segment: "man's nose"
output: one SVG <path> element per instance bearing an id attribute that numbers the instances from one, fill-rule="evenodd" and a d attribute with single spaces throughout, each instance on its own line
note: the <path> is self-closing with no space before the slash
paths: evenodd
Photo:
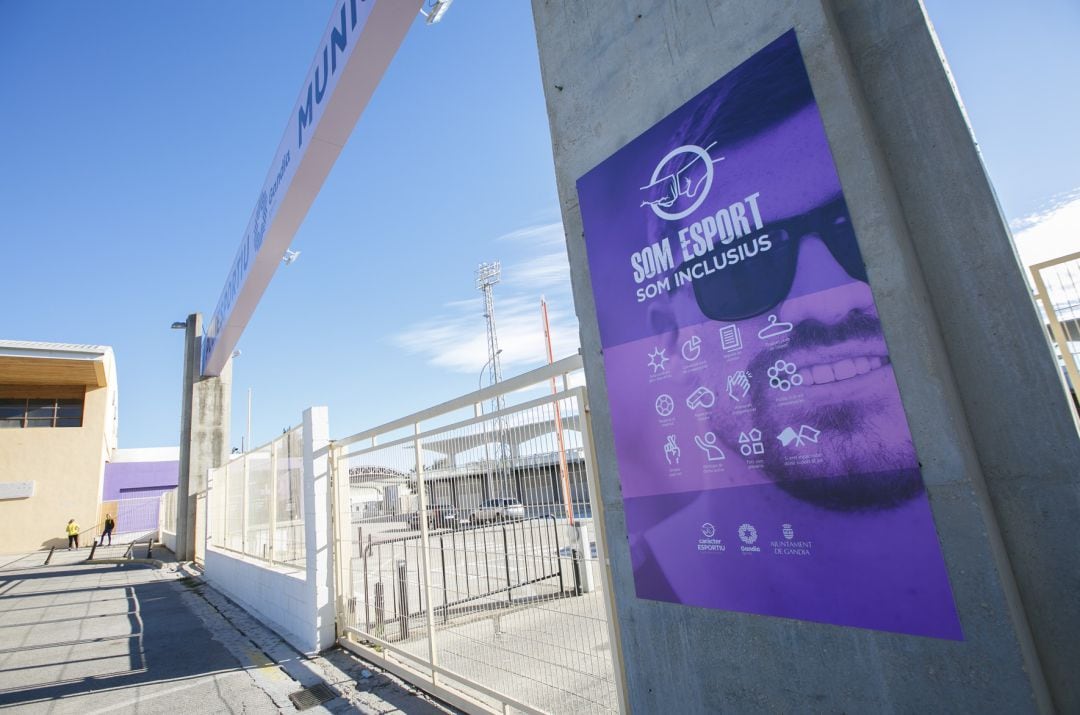
<path id="1" fill-rule="evenodd" d="M 872 312 L 873 298 L 868 285 L 850 276 L 836 260 L 823 241 L 816 234 L 802 238 L 792 286 L 787 297 L 779 310 L 780 320 L 796 323 L 806 319 L 815 319 L 828 324 L 836 323 L 853 310 L 857 309 Z"/>

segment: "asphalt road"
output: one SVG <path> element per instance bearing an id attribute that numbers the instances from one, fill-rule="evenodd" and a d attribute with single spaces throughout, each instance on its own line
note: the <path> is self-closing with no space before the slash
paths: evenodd
<path id="1" fill-rule="evenodd" d="M 50 566 L 43 566 L 44 554 L 0 558 L 0 710 L 33 713 L 267 713 L 296 711 L 287 695 L 320 682 L 330 685 L 338 697 L 305 713 L 446 713 L 451 711 L 414 689 L 339 651 L 320 658 L 306 658 L 199 579 L 197 573 L 171 562 L 162 568 L 129 564 L 85 564 L 87 550 L 57 551 Z"/>

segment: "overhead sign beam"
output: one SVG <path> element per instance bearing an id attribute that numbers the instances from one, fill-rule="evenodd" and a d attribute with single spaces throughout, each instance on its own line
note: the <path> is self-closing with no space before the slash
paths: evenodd
<path id="1" fill-rule="evenodd" d="M 211 376 L 220 374 L 293 238 L 422 5 L 423 0 L 338 0 L 287 126 L 230 269 L 218 303 L 206 327 L 203 343 L 202 374 Z"/>

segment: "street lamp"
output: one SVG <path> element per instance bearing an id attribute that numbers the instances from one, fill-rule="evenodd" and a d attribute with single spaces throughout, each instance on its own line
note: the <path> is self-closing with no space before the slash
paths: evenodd
<path id="1" fill-rule="evenodd" d="M 503 351 L 502 349 L 498 349 L 494 356 L 488 359 L 484 364 L 480 373 L 478 377 L 478 390 L 482 388 L 482 381 L 484 373 L 487 371 L 488 366 L 492 364 L 493 362 Z"/>

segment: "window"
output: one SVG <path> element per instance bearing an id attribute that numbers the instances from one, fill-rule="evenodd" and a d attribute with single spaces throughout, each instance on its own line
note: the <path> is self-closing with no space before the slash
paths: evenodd
<path id="1" fill-rule="evenodd" d="M 11 428 L 58 427 L 82 427 L 83 398 L 49 398 L 33 397 L 31 398 L 0 398 L 0 429 Z"/>

